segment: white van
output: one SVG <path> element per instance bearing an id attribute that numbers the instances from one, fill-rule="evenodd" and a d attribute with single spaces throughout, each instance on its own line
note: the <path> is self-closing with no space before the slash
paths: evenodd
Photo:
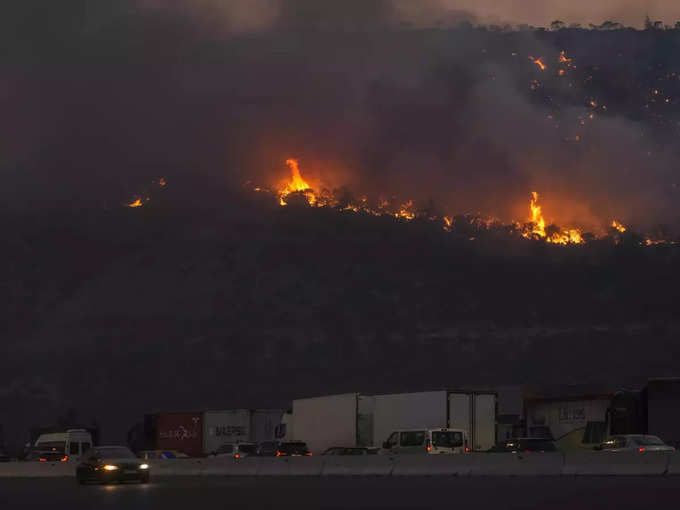
<path id="1" fill-rule="evenodd" d="M 468 435 L 466 431 L 461 429 L 440 428 L 436 429 L 424 429 L 411 429 L 397 430 L 391 433 L 387 440 L 383 444 L 383 449 L 382 453 L 393 454 L 462 454 L 470 452 Z"/>
<path id="2" fill-rule="evenodd" d="M 92 436 L 86 429 L 70 429 L 64 432 L 60 432 L 41 434 L 35 442 L 35 449 L 40 450 L 53 450 L 61 452 L 70 460 L 79 460 L 80 456 L 93 446 Z"/>

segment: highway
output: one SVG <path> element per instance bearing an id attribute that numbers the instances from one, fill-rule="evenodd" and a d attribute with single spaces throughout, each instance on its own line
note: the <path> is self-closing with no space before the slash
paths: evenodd
<path id="1" fill-rule="evenodd" d="M 293 509 L 297 510 L 340 509 L 441 509 L 445 508 L 476 509 L 512 509 L 571 510 L 613 508 L 617 509 L 674 508 L 680 503 L 680 477 L 487 477 L 470 478 L 440 477 L 376 478 L 372 477 L 322 478 L 277 478 L 176 477 L 154 480 L 148 485 L 133 484 L 79 487 L 72 478 L 32 479 L 0 478 L 0 508 L 11 510 L 18 509 L 65 508 L 75 510 L 96 508 L 133 510 L 150 508 L 191 510 L 232 508 L 245 509 Z"/>

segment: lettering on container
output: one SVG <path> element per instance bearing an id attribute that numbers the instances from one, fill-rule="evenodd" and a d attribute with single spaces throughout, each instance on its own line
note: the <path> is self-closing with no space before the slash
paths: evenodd
<path id="1" fill-rule="evenodd" d="M 162 439 L 174 439 L 179 441 L 197 439 L 199 436 L 199 427 L 200 417 L 192 417 L 192 425 L 191 429 L 180 425 L 175 428 L 168 429 L 159 431 L 159 437 Z"/>
<path id="2" fill-rule="evenodd" d="M 242 426 L 228 425 L 218 426 L 210 429 L 211 435 L 218 437 L 224 437 L 243 436 L 247 435 L 246 427 Z"/>

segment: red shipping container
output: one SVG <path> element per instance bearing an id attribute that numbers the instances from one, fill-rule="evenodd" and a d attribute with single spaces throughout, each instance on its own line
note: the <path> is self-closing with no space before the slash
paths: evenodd
<path id="1" fill-rule="evenodd" d="M 158 415 L 157 428 L 157 449 L 176 450 L 190 456 L 201 456 L 203 444 L 202 437 L 203 424 L 202 421 L 202 413 L 161 413 Z"/>

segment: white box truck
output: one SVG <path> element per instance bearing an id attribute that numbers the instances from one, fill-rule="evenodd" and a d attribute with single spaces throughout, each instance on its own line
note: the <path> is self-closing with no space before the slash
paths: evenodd
<path id="1" fill-rule="evenodd" d="M 292 439 L 306 442 L 312 453 L 318 454 L 331 447 L 374 446 L 380 447 L 393 431 L 418 428 L 429 429 L 451 428 L 467 431 L 471 449 L 481 451 L 494 447 L 496 440 L 496 394 L 492 392 L 455 392 L 443 390 L 439 391 L 368 396 L 354 393 L 293 400 Z"/>
<path id="2" fill-rule="evenodd" d="M 374 441 L 376 445 L 382 445 L 392 431 L 400 429 L 423 428 L 427 429 L 444 428 L 466 430 L 472 451 L 484 451 L 494 446 L 496 441 L 496 392 L 443 391 L 410 393 L 375 396 L 374 433 Z"/>

